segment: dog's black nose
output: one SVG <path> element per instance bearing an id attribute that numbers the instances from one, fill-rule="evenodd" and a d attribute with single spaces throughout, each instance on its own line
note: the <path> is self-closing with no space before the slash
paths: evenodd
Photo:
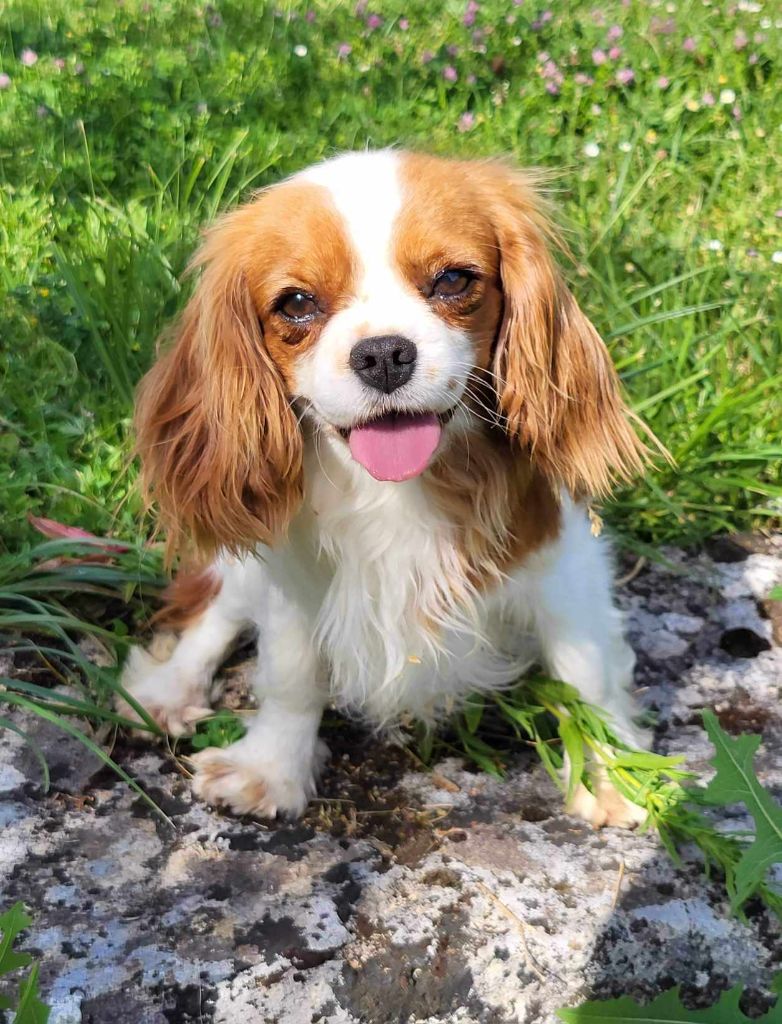
<path id="1" fill-rule="evenodd" d="M 352 348 L 349 360 L 350 366 L 365 383 L 376 389 L 389 394 L 409 380 L 413 373 L 417 356 L 417 348 L 413 342 L 400 336 L 380 336 L 362 340 Z"/>

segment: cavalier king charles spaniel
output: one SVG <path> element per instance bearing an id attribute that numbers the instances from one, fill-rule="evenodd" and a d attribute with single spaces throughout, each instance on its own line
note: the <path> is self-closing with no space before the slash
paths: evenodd
<path id="1" fill-rule="evenodd" d="M 629 691 L 634 660 L 612 599 L 611 564 L 606 544 L 591 531 L 588 501 L 643 468 L 648 452 L 636 436 L 606 347 L 566 286 L 551 253 L 557 239 L 534 176 L 494 161 L 460 161 L 395 150 L 342 154 L 263 191 L 210 228 L 193 263 L 202 273 L 171 341 L 140 385 L 136 421 L 143 484 L 157 505 L 172 548 L 198 554 L 197 568 L 181 569 L 169 592 L 169 619 L 180 631 L 172 649 L 132 649 L 123 684 L 164 730 L 179 736 L 210 712 L 214 674 L 235 637 L 249 625 L 258 631 L 258 656 L 254 682 L 260 707 L 243 738 L 224 749 L 206 749 L 194 756 L 196 793 L 239 814 L 299 815 L 314 794 L 327 749 L 317 736 L 322 712 L 329 703 L 385 728 L 406 717 L 435 722 L 471 693 L 509 686 L 535 662 L 608 712 L 621 739 L 642 744 Z M 632 824 L 644 816 L 599 777 L 591 791 L 580 787 L 570 810 L 596 824 Z"/>

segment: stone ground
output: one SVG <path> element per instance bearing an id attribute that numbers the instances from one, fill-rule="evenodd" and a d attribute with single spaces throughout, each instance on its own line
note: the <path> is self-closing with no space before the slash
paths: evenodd
<path id="1" fill-rule="evenodd" d="M 745 924 L 729 915 L 722 886 L 705 882 L 694 860 L 676 868 L 652 835 L 592 829 L 563 813 L 560 795 L 532 759 L 521 755 L 503 782 L 469 771 L 456 759 L 441 762 L 432 774 L 419 773 L 411 756 L 343 723 L 328 736 L 334 753 L 321 796 L 301 823 L 272 825 L 227 817 L 193 800 L 181 768 L 168 751 L 141 740 L 119 740 L 113 753 L 169 814 L 173 828 L 154 816 L 132 791 L 67 737 L 37 729 L 52 766 L 53 789 L 43 796 L 35 760 L 14 733 L 0 731 L 0 909 L 21 898 L 36 922 L 25 943 L 42 957 L 42 991 L 53 1008 L 50 1024 L 299 1024 L 408 1021 L 554 1024 L 557 1008 L 591 997 L 650 996 L 679 982 L 692 1005 L 705 1005 L 730 983 L 745 982 L 749 1013 L 769 1006 L 769 981 L 782 964 L 780 927 L 759 906 L 750 907 Z M 771 587 L 782 580 L 782 537 L 717 541 L 697 556 L 668 550 L 669 565 L 646 566 L 619 591 L 638 658 L 641 700 L 658 715 L 657 749 L 686 752 L 691 768 L 708 771 L 709 746 L 699 724 L 699 708 L 715 707 L 729 732 L 762 731 L 760 778 L 778 794 L 782 793 L 782 605 L 765 601 Z"/>

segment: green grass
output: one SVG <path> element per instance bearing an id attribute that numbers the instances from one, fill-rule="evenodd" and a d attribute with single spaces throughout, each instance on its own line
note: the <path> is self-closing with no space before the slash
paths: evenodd
<path id="1" fill-rule="evenodd" d="M 569 270 L 574 290 L 610 343 L 634 404 L 678 460 L 618 495 L 607 516 L 633 542 L 692 541 L 721 530 L 775 522 L 780 512 L 782 267 L 771 258 L 781 248 L 778 183 L 782 172 L 782 95 L 774 80 L 782 61 L 782 34 L 767 11 L 741 10 L 726 1 L 684 0 L 673 15 L 643 2 L 554 3 L 548 20 L 541 5 L 485 0 L 470 27 L 463 25 L 466 4 L 446 2 L 435 17 L 424 0 L 387 0 L 358 15 L 352 3 L 202 4 L 184 2 L 9 0 L 0 29 L 0 70 L 11 78 L 0 98 L 0 544 L 12 552 L 31 538 L 28 511 L 136 540 L 146 529 L 132 491 L 128 430 L 134 384 L 151 359 L 156 335 L 184 301 L 179 279 L 202 224 L 258 187 L 340 149 L 400 143 L 463 155 L 509 154 L 520 163 L 561 171 L 555 186 L 576 264 Z M 608 51 L 610 26 L 620 26 L 620 57 L 595 65 L 593 49 Z M 617 72 L 632 69 L 634 83 L 617 85 Z M 31 67 L 21 60 L 26 49 L 38 55 Z M 458 81 L 446 81 L 445 67 L 454 67 Z"/>

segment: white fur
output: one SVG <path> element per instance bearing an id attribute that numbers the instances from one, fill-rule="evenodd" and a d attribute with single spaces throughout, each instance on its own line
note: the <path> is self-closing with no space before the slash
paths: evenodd
<path id="1" fill-rule="evenodd" d="M 296 392 L 311 420 L 305 447 L 305 501 L 283 546 L 241 559 L 221 557 L 212 568 L 221 578 L 221 591 L 203 617 L 186 631 L 167 662 L 134 650 L 125 671 L 124 684 L 169 730 L 183 733 L 206 712 L 212 676 L 232 639 L 249 622 L 257 627 L 260 646 L 255 684 L 261 707 L 245 738 L 224 751 L 204 751 L 196 758 L 196 789 L 206 798 L 242 812 L 299 813 L 313 794 L 324 748 L 316 741 L 320 715 L 329 700 L 384 727 L 406 716 L 436 720 L 472 691 L 489 690 L 512 683 L 536 659 L 613 715 L 622 736 L 637 740 L 629 694 L 633 660 L 611 599 L 610 563 L 605 543 L 591 535 L 585 511 L 563 496 L 561 534 L 493 588 L 480 594 L 465 580 L 452 525 L 439 516 L 419 477 L 402 483 L 379 483 L 351 459 L 346 443 L 330 426 L 347 426 L 393 409 L 445 412 L 461 399 L 473 359 L 472 339 L 436 316 L 423 297 L 402 280 L 391 259 L 392 228 L 403 203 L 396 153 L 386 152 L 345 156 L 305 172 L 304 177 L 328 188 L 354 247 L 359 282 L 354 302 L 329 320 L 316 346 L 297 365 Z M 415 341 L 419 355 L 413 378 L 388 397 L 370 389 L 348 368 L 349 351 L 360 337 L 398 333 Z M 460 406 L 444 432 L 444 439 L 470 427 L 466 410 Z M 597 822 L 602 811 L 584 797 L 582 814 Z"/>
<path id="2" fill-rule="evenodd" d="M 259 656 L 254 683 L 261 708 L 245 738 L 226 750 L 198 755 L 196 789 L 214 803 L 225 803 L 241 813 L 300 813 L 313 792 L 323 753 L 316 740 L 321 710 L 330 701 L 365 717 L 371 725 L 387 726 L 407 716 L 430 720 L 448 712 L 471 692 L 492 690 L 515 681 L 537 659 L 555 676 L 567 680 L 612 716 L 622 737 L 637 743 L 643 738 L 632 722 L 630 687 L 634 657 L 622 637 L 620 618 L 610 599 L 610 559 L 604 541 L 592 537 L 585 511 L 563 498 L 563 528 L 557 540 L 538 551 L 502 584 L 463 607 L 453 607 L 442 582 L 456 555 L 447 525 L 437 521 L 416 480 L 400 484 L 379 484 L 358 467 L 346 467 L 332 456 L 313 480 L 312 497 L 294 525 L 289 544 L 278 550 L 259 549 L 257 557 L 223 559 L 214 565 L 222 580 L 221 592 L 202 619 L 186 631 L 168 663 L 144 663 L 141 651 L 133 654 L 123 683 L 150 711 L 184 731 L 199 715 L 187 715 L 189 707 L 205 708 L 209 679 L 226 647 L 249 620 L 258 628 Z M 584 789 L 572 808 L 595 823 L 634 819 L 605 816 L 606 801 L 596 802 Z M 263 779 L 268 797 L 250 807 L 239 792 L 250 779 Z M 210 777 L 215 762 L 233 765 L 231 773 Z M 443 627 L 436 642 L 424 622 L 437 621 Z"/>

